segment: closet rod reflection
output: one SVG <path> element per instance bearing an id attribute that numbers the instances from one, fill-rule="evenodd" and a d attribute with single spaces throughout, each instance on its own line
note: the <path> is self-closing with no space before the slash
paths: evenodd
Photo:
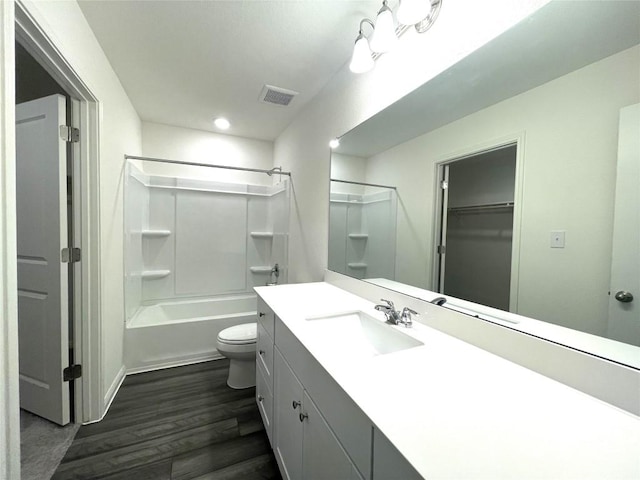
<path id="1" fill-rule="evenodd" d="M 509 202 L 504 202 L 502 203 L 497 203 L 476 205 L 472 205 L 456 207 L 449 207 L 447 210 L 454 213 L 457 212 L 461 212 L 470 211 L 468 212 L 486 210 L 504 209 L 513 208 L 515 203 Z"/>
<path id="2" fill-rule="evenodd" d="M 244 167 L 239 167 L 223 165 L 209 164 L 185 161 L 181 161 L 149 157 L 125 155 L 125 159 L 130 160 L 138 160 L 181 165 L 186 165 L 203 167 L 218 168 L 224 169 L 245 171 L 261 173 L 265 173 L 271 177 L 273 174 L 284 175 L 291 177 L 291 172 L 282 171 L 280 167 L 275 167 L 269 170 Z"/>

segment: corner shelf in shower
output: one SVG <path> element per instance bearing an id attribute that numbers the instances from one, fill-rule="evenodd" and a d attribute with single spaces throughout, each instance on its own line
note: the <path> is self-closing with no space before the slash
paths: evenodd
<path id="1" fill-rule="evenodd" d="M 366 269 L 368 265 L 365 263 L 348 263 L 347 265 L 350 269 L 354 269 L 359 270 Z"/>
<path id="2" fill-rule="evenodd" d="M 270 239 L 274 236 L 273 232 L 259 232 L 255 231 L 257 232 L 250 232 L 250 236 L 253 238 L 266 239 Z"/>
<path id="3" fill-rule="evenodd" d="M 267 274 L 271 273 L 272 267 L 270 266 L 251 266 L 249 270 L 253 273 L 262 274 Z"/>
<path id="4" fill-rule="evenodd" d="M 355 234 L 348 234 L 348 237 L 351 239 L 360 239 L 364 240 L 368 239 L 368 234 L 357 234 L 353 233 Z"/>
<path id="5" fill-rule="evenodd" d="M 154 280 L 163 278 L 168 276 L 171 272 L 170 270 L 145 270 L 144 272 L 143 270 L 141 275 L 143 280 Z"/>
<path id="6" fill-rule="evenodd" d="M 142 230 L 142 235 L 143 237 L 152 238 L 160 238 L 169 236 L 172 232 L 170 230 L 162 229 L 149 229 L 145 230 Z"/>

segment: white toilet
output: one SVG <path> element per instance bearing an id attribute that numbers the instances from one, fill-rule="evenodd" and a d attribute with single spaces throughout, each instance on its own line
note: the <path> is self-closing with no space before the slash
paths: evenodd
<path id="1" fill-rule="evenodd" d="M 229 377 L 227 383 L 230 387 L 236 389 L 243 389 L 255 386 L 256 382 L 256 350 L 257 322 L 233 326 L 225 329 L 220 332 L 217 338 L 217 348 L 219 353 L 230 359 Z"/>

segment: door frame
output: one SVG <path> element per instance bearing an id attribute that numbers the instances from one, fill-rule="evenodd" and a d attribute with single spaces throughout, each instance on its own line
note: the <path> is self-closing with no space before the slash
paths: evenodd
<path id="1" fill-rule="evenodd" d="M 72 126 L 81 129 L 80 141 L 73 145 L 74 179 L 74 209 L 73 213 L 74 229 L 74 246 L 81 248 L 81 261 L 74 264 L 74 317 L 73 328 L 74 362 L 82 364 L 83 376 L 74 383 L 75 422 L 82 423 L 99 420 L 103 412 L 101 353 L 100 265 L 99 152 L 99 113 L 100 105 L 96 97 L 46 34 L 24 5 L 18 0 L 15 4 L 15 38 L 67 92 L 72 98 Z"/>
<path id="2" fill-rule="evenodd" d="M 434 185 L 432 221 L 433 229 L 433 240 L 429 263 L 428 267 L 431 273 L 432 290 L 436 290 L 439 283 L 439 263 L 436 249 L 442 236 L 440 218 L 443 202 L 440 190 L 441 173 L 446 165 L 459 160 L 511 145 L 516 145 L 516 164 L 514 194 L 514 212 L 512 246 L 510 290 L 509 301 L 509 312 L 518 313 L 519 274 L 523 201 L 525 132 L 520 132 L 484 142 L 467 146 L 438 158 L 434 163 L 433 170 Z"/>

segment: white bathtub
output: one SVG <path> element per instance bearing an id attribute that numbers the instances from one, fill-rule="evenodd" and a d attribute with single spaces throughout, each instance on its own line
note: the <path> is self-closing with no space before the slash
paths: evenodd
<path id="1" fill-rule="evenodd" d="M 126 326 L 124 352 L 127 373 L 133 373 L 221 358 L 216 348 L 216 338 L 220 331 L 230 326 L 256 321 L 256 294 L 242 294 L 206 299 L 171 301 L 148 306 L 142 306 Z"/>

